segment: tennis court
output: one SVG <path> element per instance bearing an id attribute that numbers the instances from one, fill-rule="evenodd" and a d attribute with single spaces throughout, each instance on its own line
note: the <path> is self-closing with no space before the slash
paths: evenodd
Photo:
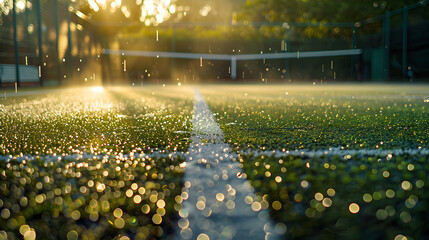
<path id="1" fill-rule="evenodd" d="M 423 239 L 429 235 L 427 225 L 429 173 L 429 88 L 428 57 L 428 1 L 356 2 L 351 3 L 328 0 L 322 5 L 315 1 L 275 0 L 231 1 L 139 0 L 135 1 L 0 0 L 0 239 L 195 239 L 199 240 L 218 239 Z"/>

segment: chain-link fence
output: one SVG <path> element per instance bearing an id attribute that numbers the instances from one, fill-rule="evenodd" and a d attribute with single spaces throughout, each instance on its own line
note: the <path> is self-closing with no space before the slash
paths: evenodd
<path id="1" fill-rule="evenodd" d="M 142 34 L 124 34 L 113 41 L 104 44 L 102 48 L 162 52 L 173 52 L 227 54 L 272 53 L 349 49 L 362 49 L 363 54 L 359 56 L 301 58 L 277 60 L 258 60 L 242 61 L 237 63 L 238 79 L 234 81 L 253 79 L 285 81 L 300 81 L 304 80 L 321 81 L 341 81 L 345 80 L 364 81 L 426 81 L 429 77 L 429 64 L 427 56 L 429 49 L 429 32 L 425 30 L 429 27 L 428 1 L 424 0 L 374 18 L 352 23 L 236 23 L 168 23 L 155 28 L 147 27 Z M 185 81 L 199 79 L 219 81 L 230 80 L 230 63 L 226 61 L 207 61 L 180 59 L 171 59 L 148 57 L 132 57 L 124 55 L 120 56 L 106 56 L 106 79 L 123 79 L 132 83 L 157 82 L 161 79 Z"/>
<path id="2" fill-rule="evenodd" d="M 357 47 L 365 50 L 363 55 L 361 72 L 362 78 L 375 81 L 383 81 L 387 80 L 394 81 L 402 80 L 415 81 L 420 81 L 429 79 L 429 40 L 429 10 L 428 1 L 420 1 L 419 3 L 404 7 L 395 11 L 389 12 L 384 15 L 380 16 L 357 23 L 358 37 Z"/>
<path id="3" fill-rule="evenodd" d="M 381 80 L 424 80 L 429 78 L 429 65 L 427 56 L 429 52 L 428 11 L 427 0 L 374 18 L 355 23 L 252 23 L 248 22 L 204 23 L 166 22 L 156 27 L 145 26 L 140 23 L 113 23 L 94 22 L 78 11 L 77 2 L 62 0 L 2 0 L 0 4 L 1 11 L 0 46 L 0 82 L 3 86 L 33 84 L 31 85 L 86 84 L 98 83 L 102 80 L 106 84 L 130 83 L 132 84 L 172 82 L 197 82 L 198 80 L 229 81 L 231 77 L 231 61 L 125 56 L 127 55 L 103 55 L 101 49 L 150 51 L 155 52 L 176 52 L 210 54 L 228 54 L 233 55 L 263 53 L 280 53 L 297 52 L 297 58 L 238 61 L 236 81 L 245 81 L 254 79 L 261 81 L 271 80 L 285 82 L 307 80 L 326 82 L 348 80 L 370 81 Z M 362 56 L 347 56 L 300 58 L 299 52 L 344 49 L 362 49 Z M 13 8 L 15 3 L 15 19 Z"/>
<path id="4" fill-rule="evenodd" d="M 75 7 L 66 1 L 48 0 L 2 0 L 0 7 L 0 80 L 1 86 L 5 87 L 16 84 L 18 86 L 31 85 L 90 84 L 96 83 L 101 76 L 100 67 L 98 63 L 100 50 L 96 29 L 81 17 Z M 37 71 L 29 71 L 29 69 L 37 69 Z M 17 66 L 20 71 L 15 71 Z"/>

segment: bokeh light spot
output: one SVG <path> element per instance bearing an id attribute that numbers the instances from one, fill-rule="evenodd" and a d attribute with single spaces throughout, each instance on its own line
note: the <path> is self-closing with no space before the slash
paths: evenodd
<path id="1" fill-rule="evenodd" d="M 360 209 L 359 205 L 355 203 L 353 203 L 349 205 L 349 211 L 354 214 L 358 213 Z"/>

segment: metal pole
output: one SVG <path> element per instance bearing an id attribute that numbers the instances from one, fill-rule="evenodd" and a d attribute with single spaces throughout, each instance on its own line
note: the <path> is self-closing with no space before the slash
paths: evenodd
<path id="1" fill-rule="evenodd" d="M 390 12 L 387 12 L 385 15 L 384 22 L 383 20 L 384 39 L 384 52 L 383 71 L 383 78 L 384 80 L 388 80 L 389 78 L 389 69 L 389 62 L 390 42 L 390 16 L 391 16 Z"/>
<path id="2" fill-rule="evenodd" d="M 71 30 L 71 14 L 69 10 L 69 3 L 67 3 L 67 14 L 68 32 L 68 46 L 67 50 L 68 54 L 67 54 L 69 59 L 66 60 L 71 62 L 67 65 L 69 65 L 69 72 L 70 78 L 71 78 L 73 74 L 72 57 L 72 47 Z"/>
<path id="3" fill-rule="evenodd" d="M 233 56 L 231 59 L 231 79 L 234 79 L 232 80 L 236 79 L 237 75 L 237 61 L 236 57 Z"/>
<path id="4" fill-rule="evenodd" d="M 355 49 L 357 48 L 357 28 L 355 25 L 352 29 L 352 48 Z"/>
<path id="5" fill-rule="evenodd" d="M 39 73 L 40 79 L 40 85 L 43 86 L 43 73 L 42 75 L 43 67 L 43 58 L 42 39 L 42 20 L 41 7 L 40 0 L 36 0 L 37 10 L 37 14 L 38 32 L 38 47 L 39 55 L 38 53 L 39 63 L 39 71 L 42 71 Z"/>
<path id="6" fill-rule="evenodd" d="M 175 33 L 175 29 L 174 24 L 172 28 L 171 43 L 171 52 L 175 52 L 176 50 L 176 44 Z M 171 79 L 174 80 L 175 78 L 175 58 L 171 58 Z"/>
<path id="7" fill-rule="evenodd" d="M 352 49 L 356 49 L 357 47 L 357 29 L 355 25 L 352 29 Z M 351 56 L 351 79 L 354 79 L 355 77 L 355 70 L 356 60 L 356 56 Z"/>
<path id="8" fill-rule="evenodd" d="M 403 79 L 407 79 L 408 65 L 408 21 L 408 13 L 407 6 L 404 6 L 403 11 L 403 33 L 402 38 L 403 36 L 402 57 L 402 71 Z"/>
<path id="9" fill-rule="evenodd" d="M 287 29 L 286 34 L 286 42 L 285 51 L 288 52 L 289 52 L 290 48 L 290 31 L 291 30 Z M 285 78 L 286 80 L 286 76 L 289 76 L 289 80 L 291 78 L 290 75 L 291 77 L 290 70 L 290 63 L 289 59 L 286 59 L 285 62 L 285 71 L 286 69 Z"/>
<path id="10" fill-rule="evenodd" d="M 60 86 L 62 84 L 61 65 L 59 50 L 59 25 L 58 6 L 58 0 L 54 0 L 54 16 L 55 20 L 56 38 L 56 57 L 55 59 L 57 64 L 58 78 L 58 82 Z"/>
<path id="11" fill-rule="evenodd" d="M 14 37 L 15 56 L 15 60 L 16 80 L 17 87 L 20 88 L 20 81 L 19 62 L 19 50 L 17 36 L 17 19 L 16 4 L 16 0 L 13 0 L 13 17 L 14 33 L 13 31 Z"/>

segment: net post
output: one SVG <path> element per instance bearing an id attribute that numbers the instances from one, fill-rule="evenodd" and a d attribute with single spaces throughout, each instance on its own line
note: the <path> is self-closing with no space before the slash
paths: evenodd
<path id="1" fill-rule="evenodd" d="M 232 56 L 234 57 L 231 57 L 231 79 L 235 80 L 237 76 L 237 61 L 236 57 Z"/>
<path id="2" fill-rule="evenodd" d="M 14 30 L 13 35 L 14 41 L 15 59 L 15 68 L 16 78 L 16 82 L 18 89 L 20 86 L 20 81 L 19 62 L 19 49 L 17 37 L 17 30 L 18 32 L 17 25 L 17 17 L 16 0 L 13 0 L 13 22 Z"/>
<path id="3" fill-rule="evenodd" d="M 43 69 L 43 57 L 42 38 L 42 22 L 41 5 L 40 0 L 36 0 L 37 18 L 38 30 L 37 28 L 38 36 L 38 53 L 39 63 L 40 69 Z M 40 81 L 40 85 L 43 86 L 43 76 L 41 73 Z"/>
<path id="4" fill-rule="evenodd" d="M 402 36 L 402 73 L 403 79 L 407 79 L 407 69 L 408 61 L 407 63 L 408 53 L 408 11 L 407 6 L 404 6 L 403 9 L 403 22 L 402 31 L 403 29 Z"/>

